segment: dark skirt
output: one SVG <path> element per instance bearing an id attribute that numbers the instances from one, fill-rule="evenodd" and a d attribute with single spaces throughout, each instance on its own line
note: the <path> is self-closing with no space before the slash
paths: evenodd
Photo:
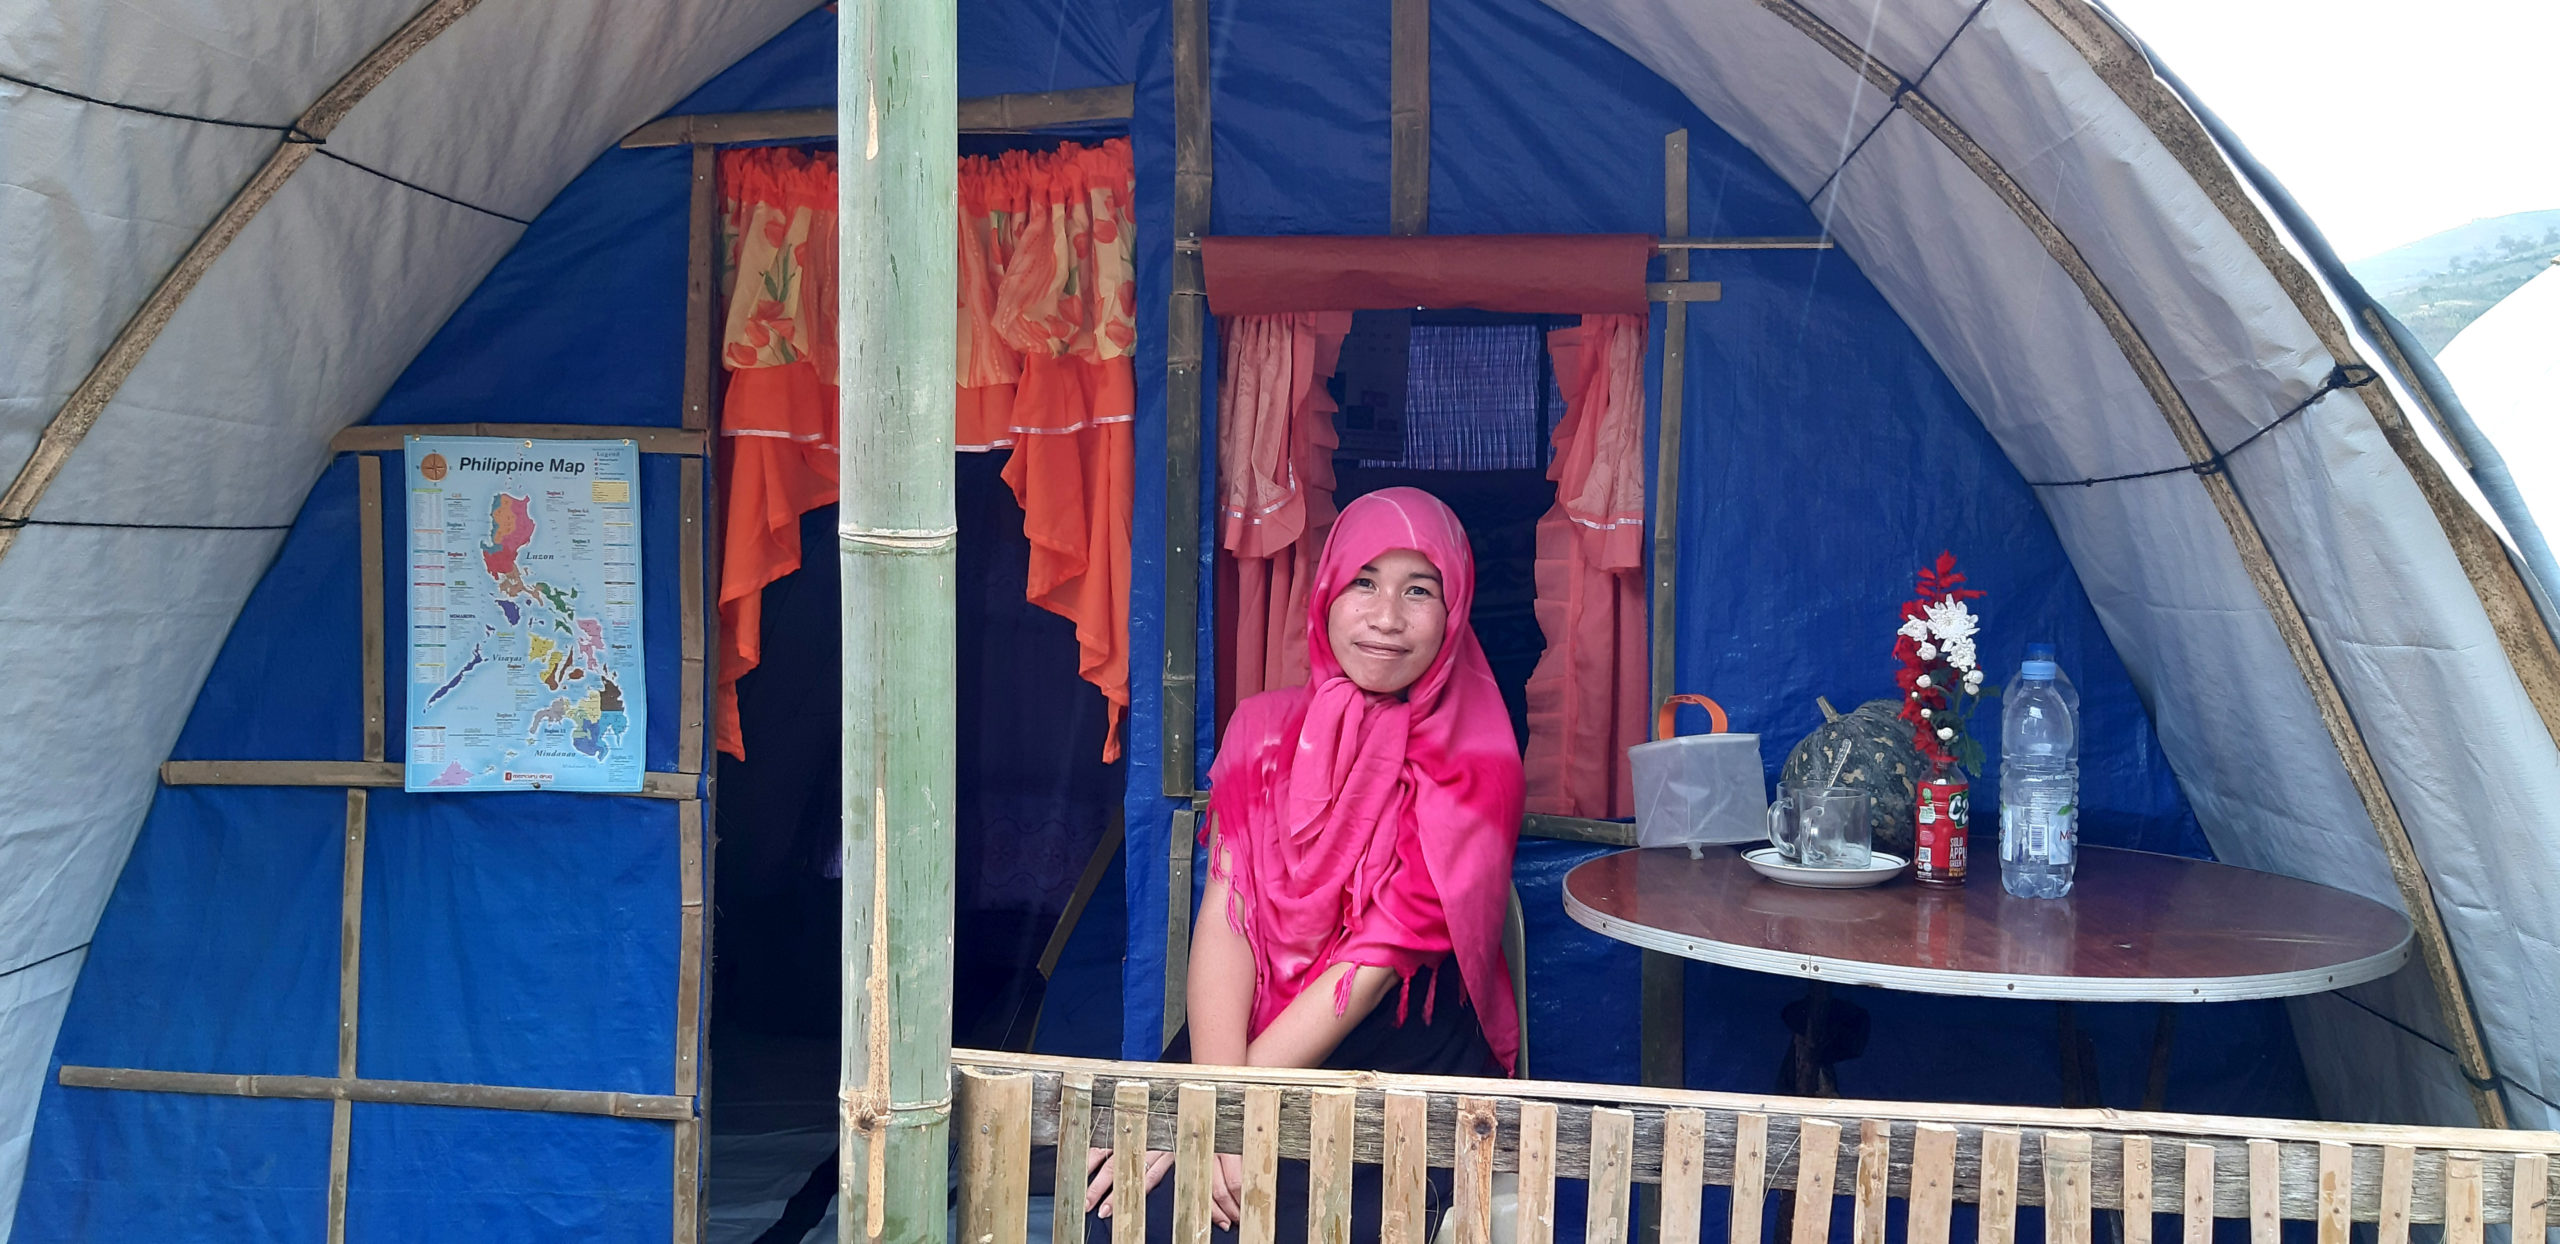
<path id="1" fill-rule="evenodd" d="M 1393 990 L 1343 1040 L 1321 1066 L 1327 1069 L 1427 1075 L 1501 1075 L 1473 1007 L 1461 1003 L 1461 979 L 1454 956 L 1435 968 L 1416 972 L 1408 993 Z M 1308 1163 L 1285 1159 L 1279 1163 L 1276 1203 L 1276 1244 L 1305 1244 L 1308 1216 Z M 1378 1239 L 1383 1196 L 1381 1168 L 1373 1165 L 1354 1165 L 1351 1192 L 1351 1238 L 1354 1244 L 1373 1244 Z M 1172 1244 L 1174 1174 L 1170 1170 L 1146 1198 L 1148 1244 Z M 1445 1169 L 1427 1171 L 1423 1230 L 1430 1234 L 1450 1204 L 1450 1177 Z M 1087 1214 L 1087 1244 L 1111 1244 L 1113 1220 Z M 1187 1028 L 1166 1051 L 1167 1062 L 1188 1060 Z M 1212 1227 L 1212 1244 L 1235 1244 L 1237 1231 Z"/>

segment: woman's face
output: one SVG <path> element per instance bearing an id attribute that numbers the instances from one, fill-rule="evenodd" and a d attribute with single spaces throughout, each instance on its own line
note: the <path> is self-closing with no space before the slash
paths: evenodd
<path id="1" fill-rule="evenodd" d="M 1445 640 L 1448 612 L 1439 571 L 1423 554 L 1406 548 L 1384 552 L 1362 567 L 1328 608 L 1328 636 L 1332 652 L 1353 684 L 1372 694 L 1400 693 L 1416 683 L 1431 665 Z"/>

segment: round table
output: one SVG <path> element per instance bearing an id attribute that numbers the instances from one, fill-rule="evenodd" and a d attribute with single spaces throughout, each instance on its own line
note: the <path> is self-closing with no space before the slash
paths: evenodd
<path id="1" fill-rule="evenodd" d="M 2065 1106 L 2100 1106 L 2093 1044 L 2079 1031 L 2071 1005 L 2080 1002 L 2184 1003 L 2273 998 L 2333 990 L 2388 975 L 2407 961 L 2413 930 L 2405 917 L 2382 904 L 2311 882 L 2212 862 L 2084 845 L 2072 894 L 2059 900 L 2020 899 L 2004 892 L 1992 859 L 1961 887 L 1922 886 L 1903 876 L 1864 890 L 1818 890 L 1762 879 L 1731 847 L 1630 849 L 1587 861 L 1567 873 L 1563 902 L 1573 920 L 1613 939 L 1670 955 L 1813 981 L 1795 1036 L 1786 1089 L 1806 1095 L 1829 1095 L 1832 1084 L 1828 982 L 1946 995 L 2058 1001 Z M 2160 1007 L 2142 1106 L 2157 1110 L 2165 1096 L 2174 1009 Z"/>
<path id="2" fill-rule="evenodd" d="M 1991 860 L 1964 887 L 1925 887 L 1903 877 L 1863 890 L 1816 890 L 1761 879 L 1731 847 L 1632 849 L 1590 860 L 1572 869 L 1564 881 L 1564 907 L 1575 921 L 1615 940 L 1704 962 L 1817 980 L 1947 995 L 2099 1002 L 2206 1002 L 2281 997 L 2327 991 L 2389 975 L 2407 960 L 2413 930 L 2404 916 L 2378 903 L 2319 884 L 2207 861 L 2117 849 L 2084 846 L 2072 894 L 2059 900 L 2020 899 L 2004 892 Z"/>

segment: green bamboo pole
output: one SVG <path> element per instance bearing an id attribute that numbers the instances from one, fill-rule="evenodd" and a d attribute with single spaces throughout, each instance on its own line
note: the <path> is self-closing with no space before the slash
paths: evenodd
<path id="1" fill-rule="evenodd" d="M 841 472 L 840 535 L 843 640 L 844 938 L 839 1211 L 842 1243 L 941 1244 L 946 1234 L 953 883 L 955 509 L 950 441 L 955 377 L 957 92 L 955 0 L 847 0 L 839 18 Z"/>

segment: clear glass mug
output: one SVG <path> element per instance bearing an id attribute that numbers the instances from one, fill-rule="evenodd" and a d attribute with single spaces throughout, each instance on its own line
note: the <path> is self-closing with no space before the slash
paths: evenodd
<path id="1" fill-rule="evenodd" d="M 1768 813 L 1769 840 L 1786 859 L 1808 868 L 1864 868 L 1872 865 L 1872 802 L 1870 794 L 1856 788 L 1836 786 L 1782 786 Z"/>

